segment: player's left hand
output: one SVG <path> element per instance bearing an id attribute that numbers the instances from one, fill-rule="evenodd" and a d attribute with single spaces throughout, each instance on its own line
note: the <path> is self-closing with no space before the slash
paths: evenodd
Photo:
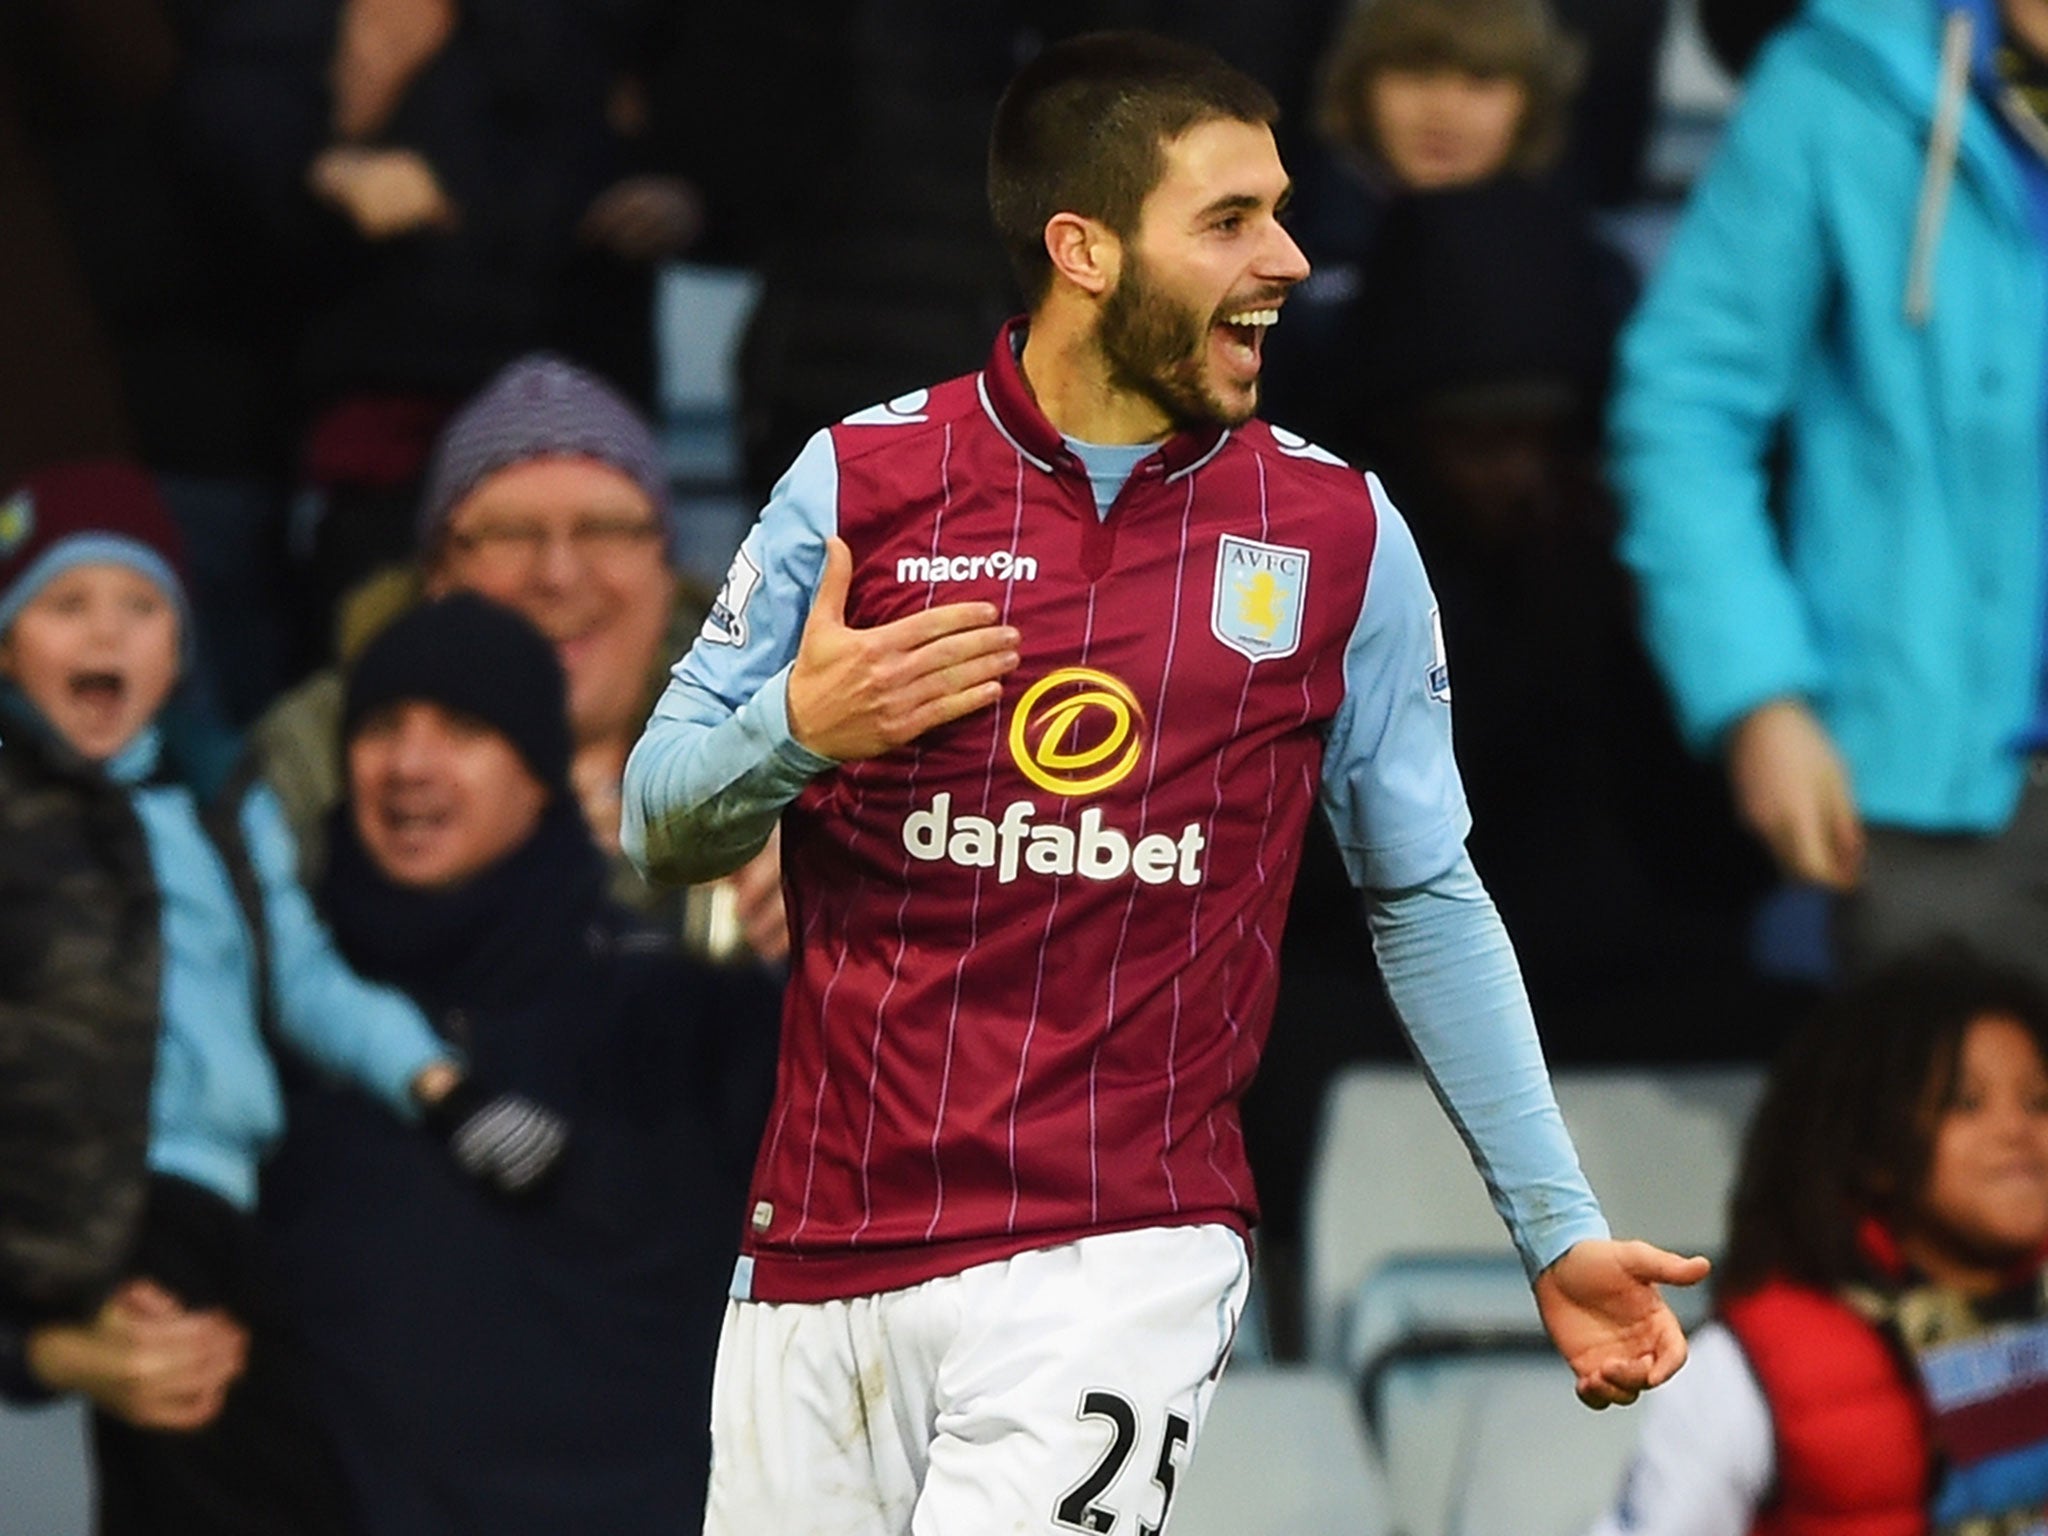
<path id="1" fill-rule="evenodd" d="M 1677 1255 L 1641 1241 L 1589 1240 L 1575 1244 L 1538 1276 L 1533 1290 L 1545 1329 L 1575 1375 L 1578 1398 L 1593 1409 L 1634 1402 L 1641 1392 L 1667 1381 L 1683 1364 L 1688 1351 L 1682 1330 L 1657 1288 L 1661 1284 L 1692 1285 L 1705 1278 L 1710 1266 L 1705 1257 Z"/>

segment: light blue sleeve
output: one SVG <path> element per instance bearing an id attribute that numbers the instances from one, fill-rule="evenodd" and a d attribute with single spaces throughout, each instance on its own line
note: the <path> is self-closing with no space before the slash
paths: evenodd
<path id="1" fill-rule="evenodd" d="M 1344 653 L 1345 696 L 1327 734 L 1321 796 L 1352 880 L 1363 889 L 1396 889 L 1415 886 L 1450 867 L 1461 855 L 1470 820 L 1451 745 L 1450 689 L 1436 605 L 1412 534 L 1374 476 L 1366 477 L 1378 511 L 1378 536 L 1364 600 Z"/>
<path id="2" fill-rule="evenodd" d="M 1436 604 L 1412 534 L 1376 479 L 1369 476 L 1380 528 L 1367 590 L 1344 656 L 1346 695 L 1326 742 L 1321 797 L 1352 879 L 1367 893 L 1369 923 L 1383 979 L 1422 1069 L 1468 1149 L 1532 1279 L 1575 1242 L 1609 1235 L 1555 1103 L 1522 978 L 1508 935 L 1463 846 L 1471 821 L 1452 750 L 1450 684 Z"/>
<path id="3" fill-rule="evenodd" d="M 1609 1230 L 1583 1172 L 1555 1101 L 1523 982 L 1508 934 L 1468 857 L 1461 852 L 1452 868 L 1409 890 L 1368 892 L 1368 916 L 1381 975 L 1423 1071 L 1470 1153 L 1531 1280 L 1577 1241 L 1608 1237 Z"/>
<path id="4" fill-rule="evenodd" d="M 779 484 L 740 548 L 696 643 L 679 662 L 626 766 L 621 846 L 648 878 L 679 885 L 711 879 L 736 869 L 765 843 L 783 807 L 816 775 L 836 765 L 796 743 L 788 728 L 787 689 L 790 670 L 823 566 L 825 541 L 837 531 L 837 474 L 831 435 L 823 430 L 812 437 Z"/>
<path id="5" fill-rule="evenodd" d="M 420 1071 L 436 1061 L 459 1061 L 459 1054 L 436 1034 L 417 1006 L 400 991 L 364 980 L 344 962 L 298 879 L 296 850 L 281 807 L 268 787 L 257 786 L 241 805 L 242 830 L 262 892 L 270 946 L 272 1002 L 281 1030 L 292 1045 L 322 1067 L 371 1091 L 395 1112 L 408 1119 L 418 1114 L 410 1086 Z"/>
<path id="6" fill-rule="evenodd" d="M 1807 62 L 1809 41 L 1795 32 L 1765 51 L 1636 314 L 1622 336 L 1609 426 L 1610 470 L 1625 515 L 1619 551 L 1638 579 L 1647 641 L 1669 686 L 1682 730 L 1696 750 L 1710 750 L 1735 721 L 1772 698 L 1816 695 L 1825 685 L 1825 670 L 1807 612 L 1782 554 L 1768 508 L 1768 446 L 1796 391 L 1823 321 L 1833 238 L 1822 225 L 1814 176 L 1824 157 L 1829 97 L 1843 86 Z M 1911 232 L 1910 209 L 1899 210 L 1901 250 Z"/>

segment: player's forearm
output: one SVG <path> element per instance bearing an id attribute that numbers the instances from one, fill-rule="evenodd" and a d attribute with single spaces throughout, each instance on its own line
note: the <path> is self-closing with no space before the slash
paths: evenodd
<path id="1" fill-rule="evenodd" d="M 1557 1109 L 1517 963 L 1492 901 L 1467 860 L 1426 885 L 1405 891 L 1371 893 L 1369 911 L 1374 944 L 1386 985 L 1420 1062 L 1467 1145 L 1532 1279 L 1576 1241 L 1609 1235 Z"/>
<path id="2" fill-rule="evenodd" d="M 672 884 L 697 883 L 734 872 L 764 846 L 783 809 L 815 775 L 835 765 L 795 742 L 786 719 L 787 668 L 770 679 L 755 697 L 731 712 L 712 706 L 682 681 L 673 680 L 629 759 L 625 775 L 622 846 L 635 865 L 651 880 Z"/>

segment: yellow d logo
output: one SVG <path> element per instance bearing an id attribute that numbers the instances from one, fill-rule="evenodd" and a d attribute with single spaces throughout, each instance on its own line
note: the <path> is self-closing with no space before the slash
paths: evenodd
<path id="1" fill-rule="evenodd" d="M 1048 675 L 1025 692 L 1012 713 L 1008 741 L 1014 761 L 1027 778 L 1042 789 L 1065 796 L 1091 795 L 1113 787 L 1130 773 L 1141 756 L 1143 713 L 1137 698 L 1125 684 L 1109 674 L 1085 668 L 1063 668 Z"/>

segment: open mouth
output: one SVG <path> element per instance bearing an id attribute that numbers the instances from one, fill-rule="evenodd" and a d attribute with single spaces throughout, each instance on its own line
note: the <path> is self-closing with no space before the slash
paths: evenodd
<path id="1" fill-rule="evenodd" d="M 67 691 L 72 703 L 90 715 L 109 718 L 119 713 L 125 700 L 127 686 L 125 677 L 114 671 L 81 671 L 68 678 Z"/>
<path id="2" fill-rule="evenodd" d="M 416 845 L 435 838 L 452 824 L 453 816 L 449 810 L 441 807 L 393 806 L 387 804 L 379 808 L 378 816 L 386 835 L 400 845 Z"/>
<path id="3" fill-rule="evenodd" d="M 1278 321 L 1280 312 L 1277 306 L 1241 309 L 1221 316 L 1215 326 L 1222 339 L 1226 358 L 1243 374 L 1255 377 L 1261 365 L 1263 341 L 1266 330 Z"/>

